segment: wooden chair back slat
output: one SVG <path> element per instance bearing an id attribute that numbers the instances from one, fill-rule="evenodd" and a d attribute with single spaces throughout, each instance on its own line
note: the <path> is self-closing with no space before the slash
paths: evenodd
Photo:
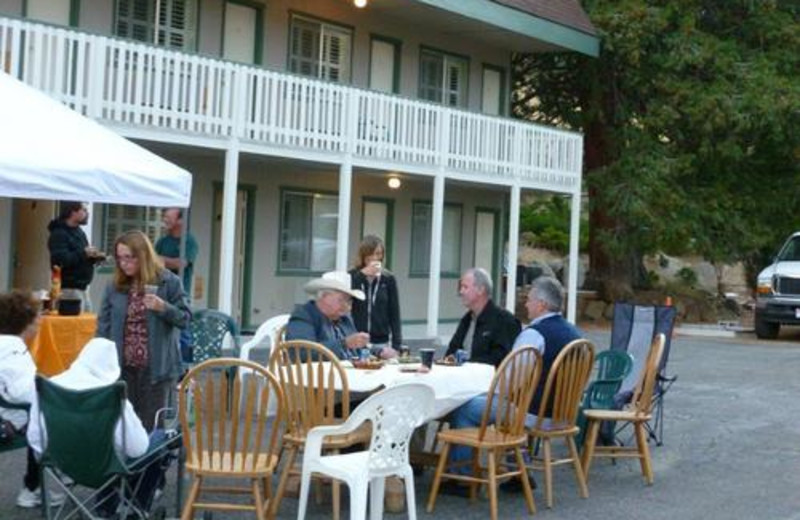
<path id="1" fill-rule="evenodd" d="M 513 436 L 521 435 L 524 431 L 526 415 L 541 373 L 541 354 L 531 346 L 516 349 L 506 357 L 497 370 L 490 386 L 486 406 L 483 413 L 480 428 L 479 439 L 483 440 L 487 429 L 492 423 L 491 418 L 492 410 L 494 406 L 494 428 L 498 431 Z"/>
<path id="2" fill-rule="evenodd" d="M 302 340 L 290 340 L 279 343 L 270 358 L 270 369 L 276 375 L 287 398 L 286 403 L 288 413 L 287 428 L 289 433 L 303 437 L 311 428 L 332 423 L 349 417 L 349 388 L 345 371 L 338 359 L 330 350 L 318 343 Z M 336 410 L 337 401 L 341 411 L 337 417 Z M 337 400 L 337 381 L 340 387 Z"/>
<path id="3" fill-rule="evenodd" d="M 663 333 L 657 335 L 650 347 L 642 374 L 636 387 L 631 402 L 631 406 L 635 408 L 637 414 L 643 415 L 647 415 L 651 413 L 653 402 L 653 396 L 656 380 L 658 376 L 661 359 L 664 353 L 666 338 Z"/>
<path id="4" fill-rule="evenodd" d="M 590 341 L 583 339 L 579 339 L 571 342 L 563 348 L 552 365 L 546 381 L 537 415 L 537 428 L 541 426 L 550 409 L 550 418 L 552 423 L 565 426 L 571 426 L 575 424 L 576 419 L 583 392 L 590 378 L 594 362 L 594 347 Z"/>
<path id="5" fill-rule="evenodd" d="M 277 431 L 285 416 L 285 401 L 277 378 L 259 364 L 234 358 L 219 358 L 206 361 L 192 368 L 183 379 L 180 387 L 179 412 L 184 430 L 183 437 L 188 459 L 197 463 L 201 472 L 206 470 L 228 473 L 244 472 L 253 473 L 259 471 L 258 464 L 267 455 L 277 455 L 278 438 Z M 237 368 L 244 368 L 251 371 L 251 376 L 244 381 L 236 375 Z M 267 432 L 270 413 L 274 413 L 272 433 Z M 278 404 L 272 409 L 268 405 L 270 397 Z M 243 405 L 239 414 L 239 403 L 243 395 Z M 194 424 L 189 420 L 194 415 Z"/>

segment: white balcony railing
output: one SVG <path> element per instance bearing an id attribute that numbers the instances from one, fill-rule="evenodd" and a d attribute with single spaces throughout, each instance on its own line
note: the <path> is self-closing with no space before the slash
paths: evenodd
<path id="1" fill-rule="evenodd" d="M 84 114 L 102 121 L 143 126 L 221 138 L 233 137 L 270 146 L 311 150 L 338 154 L 349 153 L 356 158 L 392 164 L 440 167 L 485 181 L 490 177 L 499 182 L 518 179 L 523 185 L 571 193 L 580 185 L 582 135 L 504 118 L 494 117 L 344 86 L 82 32 L 0 17 L 0 68 Z"/>

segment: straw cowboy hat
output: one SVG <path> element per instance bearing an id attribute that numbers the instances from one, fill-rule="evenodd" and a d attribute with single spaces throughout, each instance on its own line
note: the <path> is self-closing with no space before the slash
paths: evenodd
<path id="1" fill-rule="evenodd" d="M 358 289 L 351 289 L 351 278 L 349 273 L 345 271 L 331 271 L 323 274 L 321 278 L 314 279 L 307 283 L 304 290 L 309 293 L 315 293 L 321 290 L 332 290 L 344 293 L 363 301 L 365 298 L 364 292 Z"/>

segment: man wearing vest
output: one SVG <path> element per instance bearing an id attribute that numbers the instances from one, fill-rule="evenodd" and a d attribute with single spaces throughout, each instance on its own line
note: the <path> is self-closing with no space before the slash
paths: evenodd
<path id="1" fill-rule="evenodd" d="M 565 346 L 574 340 L 582 337 L 578 329 L 561 315 L 564 297 L 564 290 L 558 279 L 542 276 L 532 282 L 526 304 L 530 324 L 520 334 L 513 345 L 514 349 L 524 346 L 534 346 L 542 355 L 542 372 L 528 412 L 533 415 L 538 414 L 546 380 L 553 364 L 558 355 Z M 502 484 L 501 489 L 510 492 L 522 491 L 520 479 L 515 478 Z M 525 423 L 532 424 L 536 421 L 529 416 Z M 551 415 L 552 410 L 548 409 L 545 413 L 546 418 Z"/>

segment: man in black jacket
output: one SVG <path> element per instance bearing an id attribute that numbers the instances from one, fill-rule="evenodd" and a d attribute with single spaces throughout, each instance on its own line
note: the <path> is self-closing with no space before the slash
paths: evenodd
<path id="1" fill-rule="evenodd" d="M 459 348 L 466 351 L 471 362 L 491 364 L 497 367 L 511 350 L 514 341 L 521 329 L 519 321 L 508 311 L 497 306 L 491 299 L 493 285 L 490 275 L 482 268 L 471 268 L 463 274 L 459 282 L 459 294 L 464 305 L 469 310 L 461 320 L 448 348 L 447 355 L 453 355 Z"/>
<path id="2" fill-rule="evenodd" d="M 93 279 L 95 264 L 105 259 L 105 254 L 99 251 L 94 247 L 89 245 L 87 238 L 80 226 L 86 224 L 88 220 L 88 211 L 84 203 L 70 201 L 61 203 L 61 210 L 58 218 L 52 220 L 47 227 L 50 234 L 48 242 L 51 266 L 61 266 L 61 288 L 78 289 L 84 291 Z"/>

